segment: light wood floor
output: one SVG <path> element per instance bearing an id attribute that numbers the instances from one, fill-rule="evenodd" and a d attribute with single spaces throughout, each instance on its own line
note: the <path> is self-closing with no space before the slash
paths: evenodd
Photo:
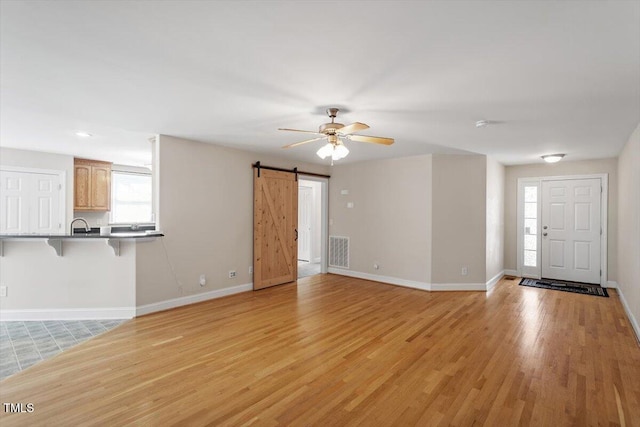
<path id="1" fill-rule="evenodd" d="M 332 275 L 324 275 L 301 279 L 298 286 L 287 285 L 255 292 L 250 292 L 135 319 L 0 383 L 0 401 L 34 403 L 34 413 L 8 414 L 0 410 L 0 425 L 145 425 L 312 425 L 325 426 L 532 425 L 536 426 L 587 425 L 640 425 L 640 350 L 615 291 L 611 299 L 517 286 L 517 280 L 503 280 L 490 292 L 426 292 Z"/>

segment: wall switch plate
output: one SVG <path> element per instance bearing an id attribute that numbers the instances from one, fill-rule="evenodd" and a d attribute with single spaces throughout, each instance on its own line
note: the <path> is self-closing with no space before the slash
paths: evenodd
<path id="1" fill-rule="evenodd" d="M 251 265 L 249 268 L 249 274 L 253 274 L 253 268 Z"/>
<path id="2" fill-rule="evenodd" d="M 235 270 L 231 270 L 230 272 L 229 270 L 229 278 L 235 278 L 236 276 L 236 272 Z"/>
<path id="3" fill-rule="evenodd" d="M 462 267 L 461 271 L 461 275 L 464 276 L 466 276 L 468 273 L 468 269 L 465 265 L 465 267 Z"/>
<path id="4" fill-rule="evenodd" d="M 0 286 L 0 297 L 7 297 L 7 293 L 8 291 L 7 286 Z"/>
<path id="5" fill-rule="evenodd" d="M 345 189 L 342 189 L 341 191 L 341 195 L 347 195 L 349 194 L 349 190 Z"/>
<path id="6" fill-rule="evenodd" d="M 347 208 L 352 208 L 354 207 L 354 203 L 352 202 L 348 202 L 347 204 Z"/>

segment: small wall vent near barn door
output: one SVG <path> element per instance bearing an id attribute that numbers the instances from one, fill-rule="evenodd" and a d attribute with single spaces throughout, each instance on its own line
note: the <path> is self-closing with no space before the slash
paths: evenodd
<path id="1" fill-rule="evenodd" d="M 329 267 L 349 268 L 349 237 L 329 236 Z"/>

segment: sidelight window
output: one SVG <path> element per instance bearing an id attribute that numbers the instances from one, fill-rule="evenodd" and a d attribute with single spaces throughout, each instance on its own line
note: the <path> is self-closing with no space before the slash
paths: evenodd
<path id="1" fill-rule="evenodd" d="M 523 238 L 524 244 L 524 266 L 531 267 L 537 267 L 537 245 L 538 241 L 537 234 L 537 229 L 538 197 L 538 185 L 534 186 L 524 186 L 524 234 Z"/>

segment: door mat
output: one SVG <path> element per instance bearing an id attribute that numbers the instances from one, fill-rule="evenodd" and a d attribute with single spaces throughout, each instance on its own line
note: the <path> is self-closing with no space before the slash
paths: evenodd
<path id="1" fill-rule="evenodd" d="M 605 297 L 609 297 L 606 289 L 598 285 L 561 281 L 550 279 L 535 279 L 523 278 L 518 285 L 540 288 L 556 290 L 591 295 Z"/>

